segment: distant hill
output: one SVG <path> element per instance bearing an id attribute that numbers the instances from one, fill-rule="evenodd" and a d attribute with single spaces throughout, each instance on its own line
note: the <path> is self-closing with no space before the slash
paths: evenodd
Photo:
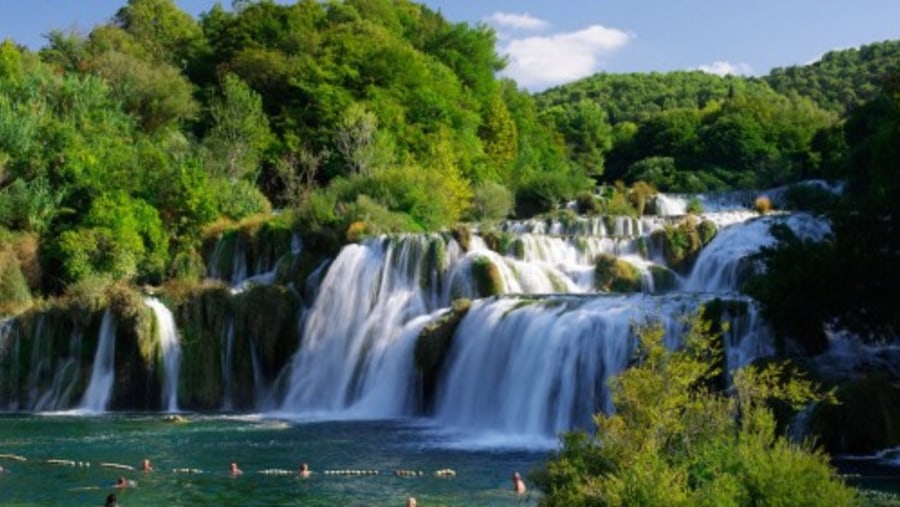
<path id="1" fill-rule="evenodd" d="M 880 90 L 880 83 L 887 74 L 900 70 L 900 41 L 885 41 L 850 49 L 831 51 L 812 64 L 774 69 L 769 75 L 763 78 L 773 89 L 783 94 L 794 92 L 812 99 L 823 108 L 840 113 L 846 112 L 848 108 L 871 99 Z"/>
<path id="2" fill-rule="evenodd" d="M 763 82 L 757 79 L 734 76 L 720 76 L 698 71 L 677 71 L 665 73 L 639 73 L 617 74 L 600 73 L 578 81 L 549 89 L 535 96 L 539 107 L 546 108 L 562 104 L 578 102 L 587 99 L 596 103 L 606 110 L 610 123 L 615 124 L 624 121 L 641 121 L 654 114 L 673 109 L 702 109 L 710 100 L 723 100 L 736 94 L 742 95 L 773 94 L 772 90 Z"/>

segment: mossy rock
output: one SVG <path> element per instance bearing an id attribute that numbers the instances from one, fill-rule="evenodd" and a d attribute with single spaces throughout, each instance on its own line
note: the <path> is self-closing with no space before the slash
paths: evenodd
<path id="1" fill-rule="evenodd" d="M 704 220 L 697 226 L 697 230 L 700 240 L 701 244 L 705 246 L 714 238 L 717 233 L 717 227 L 715 223 L 709 220 Z"/>
<path id="2" fill-rule="evenodd" d="M 438 235 L 429 237 L 425 253 L 424 261 L 421 265 L 420 282 L 421 287 L 427 291 L 431 290 L 440 291 L 442 282 L 441 276 L 447 264 L 447 258 L 446 245 L 442 237 Z"/>
<path id="3" fill-rule="evenodd" d="M 471 244 L 471 231 L 469 227 L 464 225 L 457 225 L 450 230 L 453 238 L 459 245 L 463 252 L 469 251 Z"/>
<path id="4" fill-rule="evenodd" d="M 467 299 L 458 299 L 453 302 L 451 310 L 424 327 L 417 338 L 414 351 L 414 357 L 415 365 L 422 375 L 424 405 L 429 412 L 433 404 L 434 390 L 445 361 L 447 352 L 450 348 L 456 329 L 471 307 L 471 301 Z"/>
<path id="5" fill-rule="evenodd" d="M 900 445 L 900 380 L 891 378 L 881 372 L 872 372 L 861 378 L 847 381 L 839 385 L 835 394 L 839 404 L 821 404 L 816 407 L 810 420 L 810 431 L 829 453 L 868 454 Z"/>
<path id="6" fill-rule="evenodd" d="M 235 315 L 235 337 L 249 340 L 249 345 L 255 347 L 264 380 L 271 383 L 293 355 L 299 343 L 298 324 L 301 299 L 296 292 L 284 286 L 270 285 L 260 285 L 251 288 L 235 297 L 233 303 Z"/>
<path id="7" fill-rule="evenodd" d="M 179 381 L 179 403 L 181 408 L 191 410 L 206 410 L 222 408 L 224 400 L 224 377 L 222 365 L 224 359 L 225 341 L 229 324 L 232 320 L 234 311 L 230 292 L 223 284 L 215 285 L 200 285 L 182 288 L 177 292 L 170 290 L 164 295 L 172 310 L 181 337 L 182 363 Z"/>
<path id="8" fill-rule="evenodd" d="M 504 287 L 499 268 L 487 257 L 480 256 L 473 259 L 471 269 L 475 283 L 475 287 L 479 298 L 489 297 L 500 294 L 504 292 Z"/>
<path id="9" fill-rule="evenodd" d="M 689 215 L 675 225 L 667 225 L 660 231 L 656 231 L 652 234 L 651 238 L 662 243 L 664 256 L 669 267 L 677 272 L 684 274 L 689 272 L 701 249 L 704 245 L 696 218 Z M 715 227 L 710 221 L 710 225 L 703 225 L 704 234 L 710 235 L 710 226 Z"/>
<path id="10" fill-rule="evenodd" d="M 607 254 L 600 254 L 595 261 L 595 269 L 594 271 L 595 289 L 608 292 L 639 292 L 641 289 L 641 280 L 640 273 L 637 268 L 627 262 Z"/>
<path id="11" fill-rule="evenodd" d="M 490 230 L 482 234 L 482 238 L 489 249 L 502 255 L 506 255 L 515 238 L 513 234 L 504 231 Z"/>
<path id="12" fill-rule="evenodd" d="M 673 271 L 665 267 L 657 265 L 652 265 L 648 268 L 653 280 L 654 288 L 654 293 L 664 293 L 672 291 L 678 288 L 679 283 L 677 274 Z"/>

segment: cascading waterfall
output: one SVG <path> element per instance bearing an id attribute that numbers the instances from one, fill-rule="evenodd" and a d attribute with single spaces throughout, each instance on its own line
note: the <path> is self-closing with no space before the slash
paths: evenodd
<path id="1" fill-rule="evenodd" d="M 607 381 L 627 366 L 636 345 L 633 325 L 651 320 L 662 323 L 670 347 L 676 346 L 684 325 L 683 316 L 692 311 L 706 298 L 685 294 L 657 297 L 636 294 L 617 296 L 561 296 L 550 298 L 504 297 L 476 302 L 457 330 L 445 363 L 445 372 L 439 384 L 434 418 L 444 426 L 543 437 L 574 428 L 590 428 L 594 412 L 612 409 Z M 728 338 L 732 347 L 755 347 L 766 332 L 755 319 L 737 327 L 742 334 Z M 734 355 L 732 367 L 740 366 L 756 355 Z"/>
<path id="2" fill-rule="evenodd" d="M 90 381 L 87 389 L 83 397 L 79 408 L 94 412 L 102 412 L 106 410 L 110 400 L 114 377 L 115 341 L 116 326 L 111 311 L 107 309 L 102 318 L 97 348 L 95 353 Z"/>
<path id="3" fill-rule="evenodd" d="M 151 308 L 155 315 L 159 332 L 160 345 L 164 369 L 162 406 L 169 412 L 178 412 L 178 383 L 181 361 L 181 351 L 180 342 L 172 313 L 163 303 L 154 298 L 147 298 L 144 303 Z"/>
<path id="4" fill-rule="evenodd" d="M 226 328 L 224 337 L 225 343 L 223 348 L 222 361 L 223 384 L 224 388 L 223 399 L 223 410 L 228 411 L 233 410 L 233 382 L 231 373 L 233 361 L 234 337 L 234 320 L 232 316 L 228 321 Z"/>
<path id="5" fill-rule="evenodd" d="M 301 344 L 291 363 L 289 384 L 280 412 L 335 417 L 379 418 L 412 415 L 423 409 L 417 402 L 417 372 L 411 356 L 420 329 L 443 313 L 453 299 L 479 297 L 472 265 L 486 261 L 495 267 L 502 294 L 517 294 L 477 300 L 455 331 L 434 395 L 433 415 L 440 424 L 450 427 L 546 437 L 573 427 L 589 427 L 595 411 L 611 409 L 606 380 L 626 367 L 635 347 L 633 325 L 651 318 L 662 323 L 673 348 L 682 334 L 684 317 L 719 295 L 743 310 L 725 316 L 732 325 L 724 338 L 726 367 L 735 368 L 773 352 L 769 332 L 752 301 L 736 293 L 747 257 L 773 240 L 767 229 L 778 219 L 805 237 L 822 237 L 828 224 L 804 215 L 784 215 L 761 218 L 732 201 L 746 198 L 745 194 L 708 200 L 724 211 L 702 215 L 721 227 L 718 234 L 699 256 L 680 290 L 664 295 L 653 295 L 652 259 L 663 262 L 649 235 L 675 221 L 668 217 L 580 219 L 571 223 L 537 220 L 504 224 L 500 229 L 514 236 L 502 254 L 488 249 L 476 232 L 466 252 L 454 241 L 440 235 L 384 237 L 345 247 L 327 270 L 303 329 Z M 598 254 L 613 255 L 636 266 L 642 274 L 643 295 L 593 295 L 594 262 Z M 430 244 L 443 241 L 446 256 L 436 264 L 429 256 Z"/>
<path id="6" fill-rule="evenodd" d="M 420 263 L 426 248 L 427 237 L 407 237 L 397 241 L 372 240 L 364 245 L 349 245 L 343 249 L 326 274 L 314 304 L 307 318 L 300 352 L 294 356 L 289 388 L 281 409 L 287 412 L 333 412 L 357 410 L 360 417 L 398 416 L 410 409 L 414 374 L 411 368 L 412 335 L 403 331 L 413 318 L 427 313 L 427 297 L 420 284 L 422 271 Z M 395 383 L 385 381 L 373 372 L 385 364 L 406 365 L 399 368 L 406 373 L 402 381 Z M 375 406 L 365 401 L 385 389 L 392 392 L 386 403 Z"/>

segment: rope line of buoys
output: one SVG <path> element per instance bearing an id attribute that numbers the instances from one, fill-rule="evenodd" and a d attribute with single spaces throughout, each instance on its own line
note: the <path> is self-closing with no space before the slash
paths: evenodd
<path id="1" fill-rule="evenodd" d="M 265 469 L 257 472 L 264 475 L 294 475 L 298 473 L 296 471 L 281 469 Z"/>
<path id="2" fill-rule="evenodd" d="M 81 464 L 85 462 L 77 462 L 73 460 L 63 459 L 46 459 L 46 463 L 54 465 L 74 467 L 77 465 L 80 466 L 90 466 Z"/>
<path id="3" fill-rule="evenodd" d="M 423 476 L 425 474 L 420 470 L 412 470 L 396 469 L 394 472 L 394 476 L 405 477 Z"/>
<path id="4" fill-rule="evenodd" d="M 376 476 L 381 475 L 382 471 L 375 469 L 328 469 L 320 473 L 326 476 Z M 49 458 L 42 461 L 50 465 L 73 467 L 90 467 L 91 463 L 87 461 L 78 461 L 69 459 Z M 257 474 L 276 476 L 289 476 L 298 474 L 297 470 L 273 468 L 259 470 Z M 408 478 L 426 476 L 425 471 L 414 469 L 394 469 L 393 476 Z M 103 468 L 117 469 L 133 472 L 138 468 L 127 464 L 111 462 L 100 462 L 96 465 Z M 457 477 L 456 471 L 449 468 L 434 470 L 432 474 L 434 477 L 447 478 Z M 182 467 L 172 469 L 172 473 L 179 474 L 201 474 L 206 473 L 203 469 Z M 29 461 L 26 457 L 13 454 L 0 454 L 0 459 L 8 459 L 22 462 Z"/>
<path id="5" fill-rule="evenodd" d="M 102 462 L 98 464 L 100 467 L 118 469 L 123 470 L 134 471 L 135 467 L 129 465 L 117 463 L 106 462 Z"/>
<path id="6" fill-rule="evenodd" d="M 359 476 L 374 475 L 378 475 L 381 473 L 377 470 L 326 470 L 322 473 L 325 475 L 350 476 Z"/>

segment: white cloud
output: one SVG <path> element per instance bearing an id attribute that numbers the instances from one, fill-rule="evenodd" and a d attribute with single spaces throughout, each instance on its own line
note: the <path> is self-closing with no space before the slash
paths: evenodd
<path id="1" fill-rule="evenodd" d="M 748 75 L 752 74 L 752 68 L 749 64 L 743 63 L 733 63 L 726 61 L 716 61 L 709 65 L 700 65 L 697 69 L 707 73 L 714 74 L 721 76 L 730 75 Z"/>
<path id="2" fill-rule="evenodd" d="M 487 22 L 499 27 L 504 27 L 521 30 L 532 30 L 539 31 L 545 29 L 550 26 L 549 22 L 533 16 L 527 13 L 520 14 L 497 12 L 487 18 Z"/>
<path id="3" fill-rule="evenodd" d="M 513 39 L 499 50 L 508 57 L 509 63 L 503 74 L 517 81 L 520 85 L 533 90 L 582 78 L 595 73 L 599 70 L 603 58 L 627 44 L 635 36 L 619 30 L 598 25 L 592 25 L 584 29 L 573 32 Z"/>

